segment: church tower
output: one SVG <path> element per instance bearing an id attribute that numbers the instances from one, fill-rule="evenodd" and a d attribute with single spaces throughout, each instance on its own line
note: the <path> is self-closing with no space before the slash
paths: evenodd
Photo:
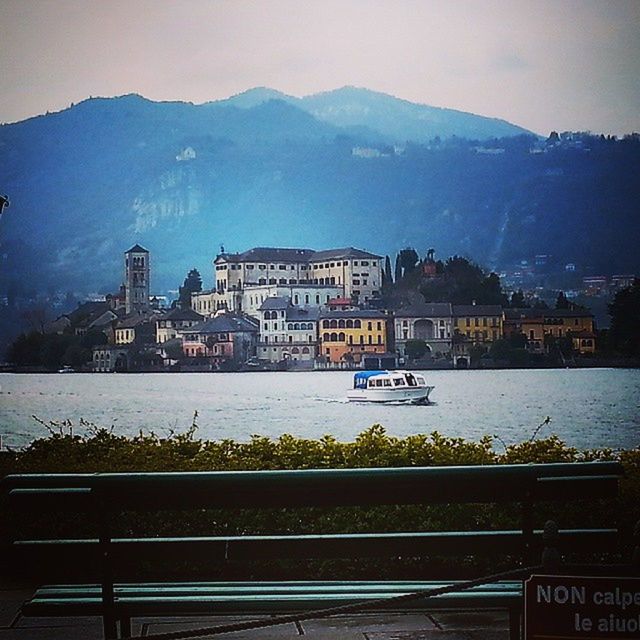
<path id="1" fill-rule="evenodd" d="M 149 251 L 137 244 L 125 253 L 125 310 L 126 314 L 130 314 L 136 311 L 144 311 L 148 309 L 149 305 L 149 277 L 150 273 L 149 262 Z"/>

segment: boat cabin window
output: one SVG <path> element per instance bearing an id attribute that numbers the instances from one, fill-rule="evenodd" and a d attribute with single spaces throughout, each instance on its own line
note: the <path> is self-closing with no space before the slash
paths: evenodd
<path id="1" fill-rule="evenodd" d="M 417 386 L 416 378 L 415 378 L 413 374 L 409 373 L 408 373 L 406 374 L 405 375 L 406 381 L 409 386 Z"/>
<path id="2" fill-rule="evenodd" d="M 415 376 L 417 381 L 419 385 L 425 385 L 426 383 L 424 377 L 420 376 Z"/>
<path id="3" fill-rule="evenodd" d="M 405 382 L 403 378 L 393 378 L 394 386 L 405 386 Z"/>
<path id="4" fill-rule="evenodd" d="M 384 379 L 384 381 L 383 382 L 385 387 L 391 387 L 392 385 L 392 383 L 390 379 Z"/>

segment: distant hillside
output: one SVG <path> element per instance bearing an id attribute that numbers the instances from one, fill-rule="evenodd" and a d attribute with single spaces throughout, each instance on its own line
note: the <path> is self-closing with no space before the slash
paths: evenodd
<path id="1" fill-rule="evenodd" d="M 241 251 L 253 246 L 360 247 L 385 255 L 411 244 L 423 254 L 431 245 L 443 256 L 459 253 L 496 267 L 542 252 L 602 272 L 639 272 L 640 221 L 638 217 L 640 158 L 638 141 L 610 141 L 593 138 L 546 147 L 534 136 L 513 136 L 481 141 L 447 139 L 446 129 L 439 130 L 440 141 L 402 143 L 383 123 L 395 108 L 406 109 L 406 129 L 416 126 L 412 116 L 427 108 L 361 90 L 345 89 L 300 100 L 258 89 L 217 103 L 152 102 L 134 94 L 112 99 L 90 99 L 60 112 L 0 127 L 0 193 L 7 193 L 12 203 L 0 221 L 0 297 L 51 291 L 113 291 L 122 279 L 122 253 L 137 241 L 151 251 L 153 291 L 176 289 L 192 266 L 202 271 L 205 287 L 212 284 L 211 261 L 223 243 L 228 251 Z M 353 101 L 371 100 L 371 110 L 345 109 Z"/>
<path id="2" fill-rule="evenodd" d="M 273 99 L 285 101 L 307 111 L 318 119 L 340 127 L 364 127 L 381 134 L 391 143 L 401 143 L 407 141 L 426 142 L 436 137 L 445 138 L 453 136 L 470 139 L 480 140 L 527 134 L 532 132 L 502 120 L 454 110 L 417 104 L 382 93 L 354 87 L 347 87 L 300 98 L 296 98 L 271 89 L 261 87 L 249 90 L 220 102 L 243 108 L 250 108 Z"/>

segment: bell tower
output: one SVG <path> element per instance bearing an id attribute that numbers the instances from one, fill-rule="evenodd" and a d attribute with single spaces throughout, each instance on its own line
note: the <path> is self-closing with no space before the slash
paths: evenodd
<path id="1" fill-rule="evenodd" d="M 136 311 L 146 311 L 149 307 L 149 277 L 150 273 L 149 262 L 149 251 L 137 244 L 125 253 L 125 310 L 126 314 L 130 314 Z"/>

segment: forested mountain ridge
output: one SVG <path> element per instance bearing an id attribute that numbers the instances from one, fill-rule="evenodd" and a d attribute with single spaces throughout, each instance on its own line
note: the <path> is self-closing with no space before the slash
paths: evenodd
<path id="1" fill-rule="evenodd" d="M 263 100 L 255 93 L 252 104 L 232 105 L 234 100 L 198 105 L 180 102 L 156 103 L 136 95 L 107 99 L 90 99 L 63 111 L 0 127 L 0 190 L 12 201 L 0 220 L 0 295 L 16 296 L 49 291 L 112 291 L 122 279 L 122 252 L 138 242 L 151 251 L 153 291 L 175 289 L 189 268 L 199 267 L 206 287 L 212 285 L 211 261 L 223 243 L 227 251 L 241 251 L 253 246 L 299 246 L 319 249 L 355 245 L 383 255 L 394 254 L 400 247 L 414 246 L 422 253 L 434 246 L 440 255 L 462 254 L 493 268 L 543 252 L 605 273 L 638 271 L 640 145 L 636 137 L 618 141 L 591 136 L 569 136 L 546 143 L 534 135 L 471 140 L 442 136 L 416 142 L 374 130 L 369 120 L 352 120 L 342 125 L 322 120 L 287 99 Z"/>

